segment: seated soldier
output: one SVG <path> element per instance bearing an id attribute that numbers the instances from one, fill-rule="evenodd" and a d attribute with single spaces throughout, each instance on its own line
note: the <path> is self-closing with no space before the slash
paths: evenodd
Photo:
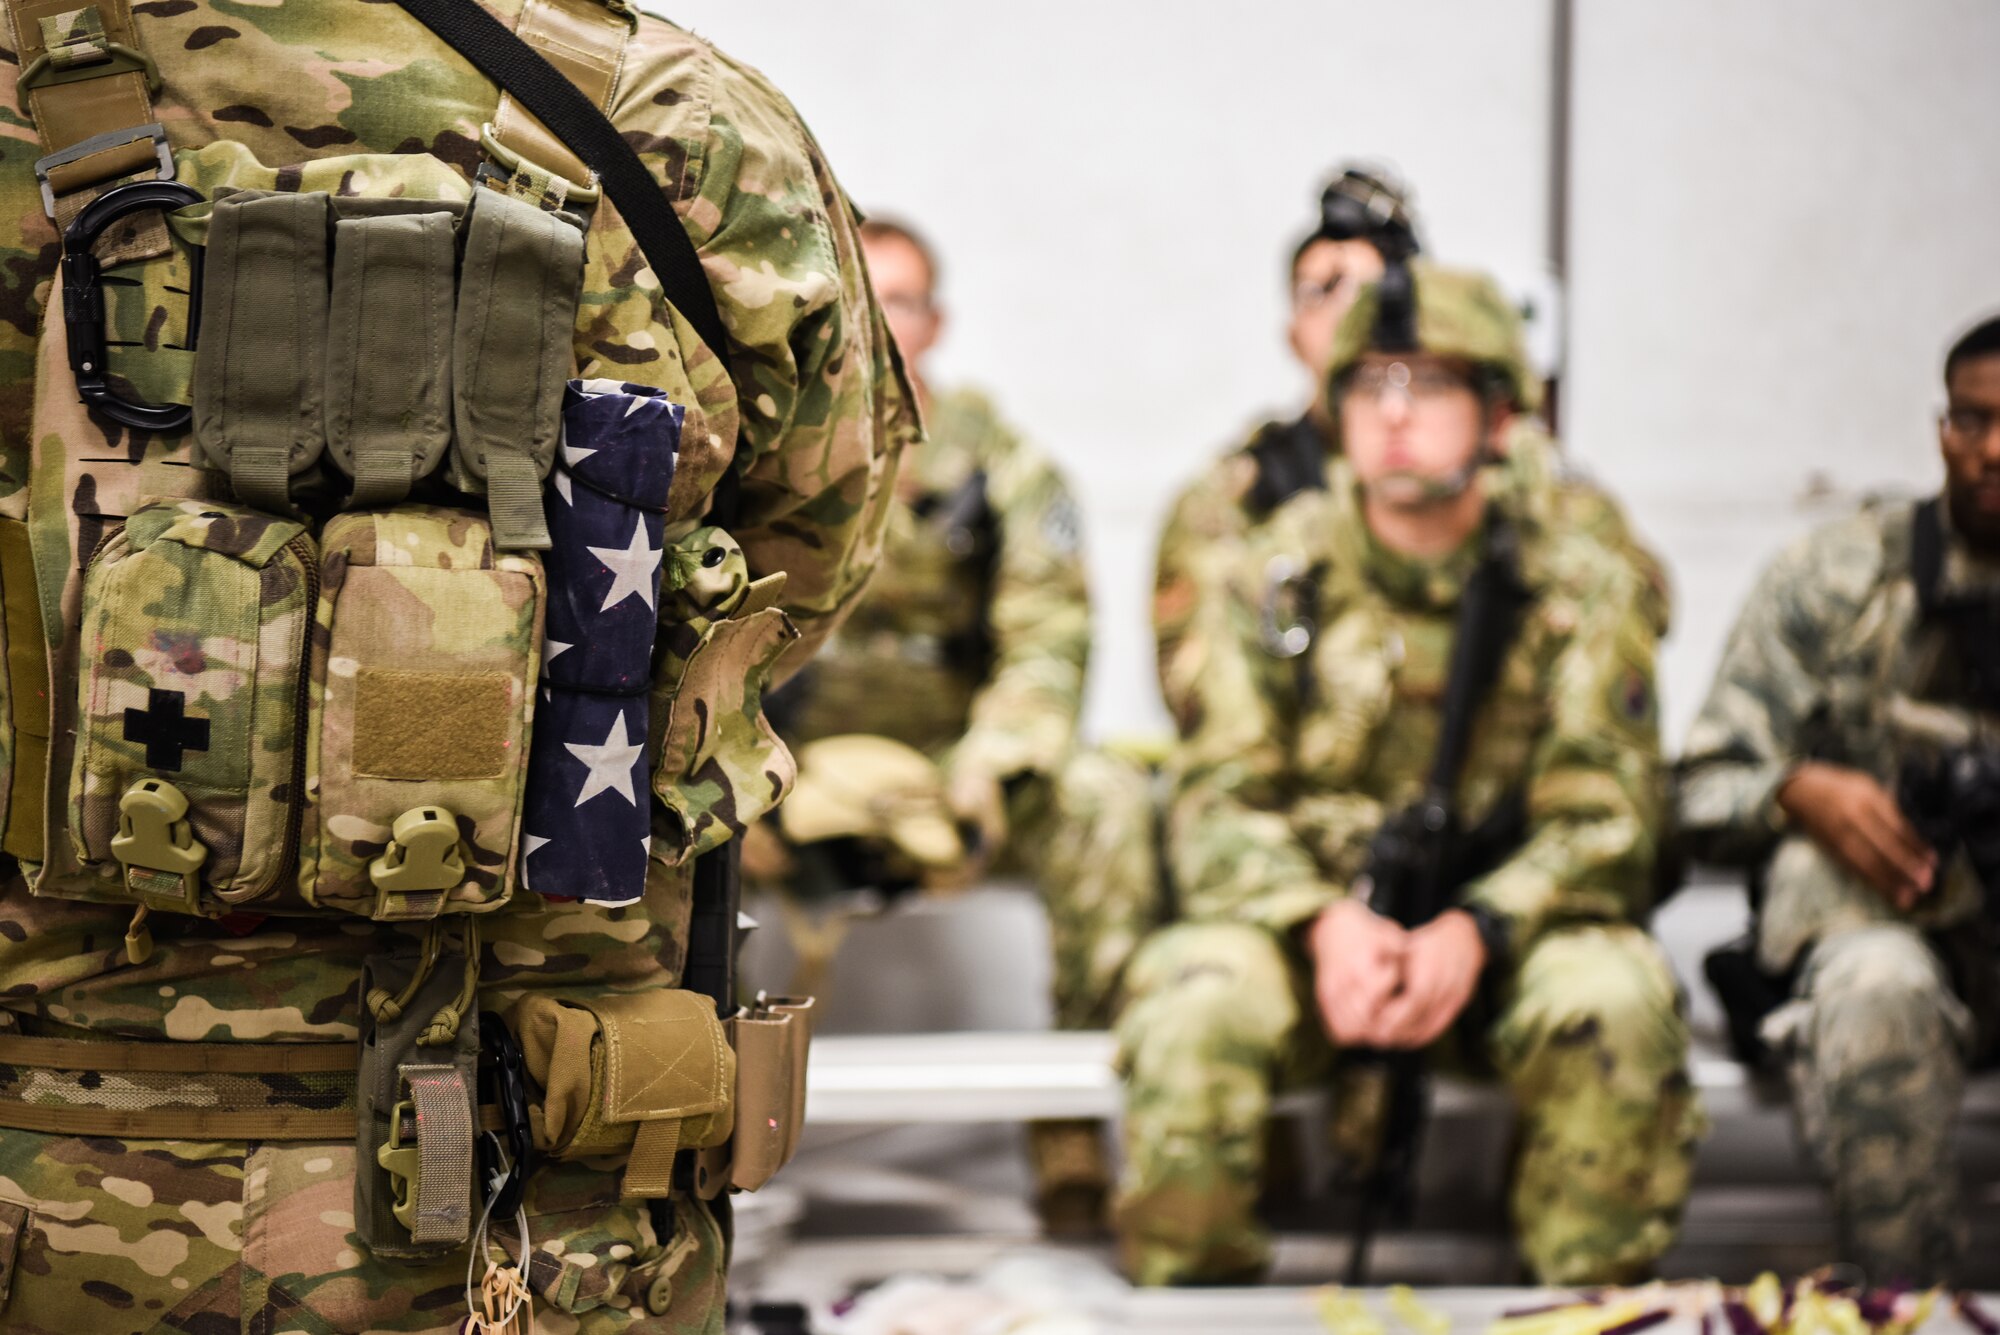
<path id="1" fill-rule="evenodd" d="M 2000 1007 L 1995 985 L 1993 840 L 2000 824 L 2000 556 L 2000 317 L 1961 337 L 1944 361 L 1948 401 L 1938 432 L 1947 477 L 1942 495 L 1917 503 L 1874 503 L 1801 539 L 1769 566 L 1743 607 L 1680 765 L 1678 812 L 1683 842 L 1694 857 L 1751 867 L 1759 893 L 1755 960 L 1776 990 L 1760 1034 L 1786 1061 L 1799 1135 L 1833 1189 L 1840 1258 L 1863 1266 L 1875 1282 L 1947 1278 L 1963 1241 L 1951 1136 L 1968 1063 L 1992 1057 Z"/>
<path id="2" fill-rule="evenodd" d="M 1161 690 L 1169 710 L 1184 731 L 1206 641 L 1188 634 L 1212 572 L 1228 566 L 1231 554 L 1294 492 L 1325 486 L 1326 459 L 1338 446 L 1318 384 L 1337 326 L 1363 286 L 1381 276 L 1386 256 L 1416 254 L 1420 245 L 1411 192 L 1381 167 L 1350 164 L 1324 189 L 1318 222 L 1291 250 L 1286 338 L 1290 353 L 1313 385 L 1309 405 L 1290 421 L 1266 420 L 1186 486 L 1172 505 L 1158 544 L 1152 617 Z M 1618 503 L 1572 468 L 1538 419 L 1518 412 L 1499 446 L 1511 462 L 1508 477 L 1553 511 L 1548 521 L 1567 530 L 1583 529 L 1626 556 L 1647 582 L 1647 610 L 1664 636 L 1669 612 L 1668 584 L 1657 558 L 1633 537 Z"/>
<path id="3" fill-rule="evenodd" d="M 963 884 L 990 870 L 1025 872 L 1043 893 L 1051 926 L 1056 1020 L 1063 1029 L 1103 1029 L 1123 965 L 1154 918 L 1158 879 L 1152 774 L 1143 766 L 1076 743 L 1091 630 L 1078 507 L 1054 463 L 1005 424 L 987 398 L 969 388 L 934 392 L 925 372 L 944 325 L 933 249 L 910 226 L 871 218 L 859 230 L 871 278 L 923 409 L 928 439 L 904 457 L 879 575 L 847 623 L 770 707 L 786 739 L 799 749 L 802 785 L 814 788 L 817 758 L 849 752 L 814 746 L 819 740 L 858 733 L 896 740 L 940 765 L 944 798 L 966 834 L 969 853 L 954 864 L 934 855 L 912 878 L 926 885 Z M 1041 1122 L 1031 1135 L 1043 1218 L 1057 1232 L 1100 1229 L 1109 1173 L 1095 1122 Z M 746 874 L 801 899 L 820 886 L 854 887 L 851 865 L 829 863 L 826 849 L 774 848 L 769 822 L 746 852 Z M 794 914 L 821 956 L 830 955 L 837 933 L 814 932 Z M 846 771 L 832 780 L 853 787 L 857 777 Z"/>
<path id="4" fill-rule="evenodd" d="M 1533 403 L 1515 313 L 1484 277 L 1394 264 L 1338 327 L 1325 392 L 1341 440 L 1323 488 L 1300 491 L 1276 510 L 1236 561 L 1236 594 L 1205 601 L 1190 635 L 1204 640 L 1167 840 L 1184 918 L 1150 939 L 1130 965 L 1118 1031 L 1127 1091 L 1126 1166 L 1115 1213 L 1127 1270 L 1143 1284 L 1213 1282 L 1254 1276 L 1269 1262 L 1268 1237 L 1252 1215 L 1273 1088 L 1327 1080 L 1357 1052 L 1423 1054 L 1499 1075 L 1522 1118 L 1511 1205 L 1521 1251 L 1539 1281 L 1555 1284 L 1614 1283 L 1642 1277 L 1674 1239 L 1702 1117 L 1686 1073 L 1688 1039 L 1670 966 L 1636 921 L 1647 908 L 1659 792 L 1653 628 L 1643 580 L 1592 536 L 1555 526 L 1497 463 L 1517 405 Z M 1425 819 L 1417 845 L 1442 854 L 1437 881 L 1452 902 L 1434 917 L 1399 920 L 1383 889 L 1407 882 L 1387 834 L 1408 832 L 1414 812 Z M 1485 672 L 1449 672 L 1461 652 Z"/>

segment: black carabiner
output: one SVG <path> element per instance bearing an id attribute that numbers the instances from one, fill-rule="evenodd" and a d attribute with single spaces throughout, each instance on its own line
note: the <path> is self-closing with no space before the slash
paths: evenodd
<path id="1" fill-rule="evenodd" d="M 175 209 L 202 202 L 205 196 L 191 187 L 172 180 L 148 180 L 113 187 L 82 210 L 64 232 L 62 257 L 64 312 L 70 365 L 81 400 L 89 410 L 130 428 L 161 434 L 184 430 L 193 418 L 189 405 L 157 404 L 120 398 L 109 388 L 101 266 L 91 247 L 112 224 L 132 213 L 151 208 Z M 203 248 L 193 250 L 189 322 L 189 345 L 198 326 Z"/>
<path id="2" fill-rule="evenodd" d="M 481 1045 L 479 1061 L 481 1101 L 496 1104 L 500 1114 L 502 1144 L 483 1149 L 481 1184 L 490 1194 L 492 1217 L 510 1219 L 521 1204 L 530 1177 L 539 1165 L 529 1117 L 528 1079 L 522 1047 L 501 1018 L 493 1012 L 482 1012 L 479 1018 Z M 488 1132 L 481 1144 L 493 1138 Z"/>

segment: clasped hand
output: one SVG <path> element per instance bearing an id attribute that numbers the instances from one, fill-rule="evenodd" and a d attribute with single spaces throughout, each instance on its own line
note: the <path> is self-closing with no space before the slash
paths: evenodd
<path id="1" fill-rule="evenodd" d="M 1336 1046 L 1384 1049 L 1417 1049 L 1431 1044 L 1453 1024 L 1470 1001 L 1486 962 L 1486 948 L 1472 916 L 1462 910 L 1449 910 L 1419 928 L 1406 929 L 1353 898 L 1338 901 L 1320 914 L 1306 931 L 1306 947 L 1313 966 L 1315 998 L 1324 1028 Z"/>

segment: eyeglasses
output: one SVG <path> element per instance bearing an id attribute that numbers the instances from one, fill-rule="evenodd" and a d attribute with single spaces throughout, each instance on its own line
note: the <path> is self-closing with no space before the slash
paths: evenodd
<path id="1" fill-rule="evenodd" d="M 1971 446 L 1984 440 L 2000 426 L 2000 409 L 1963 405 L 1949 407 L 1941 419 L 1944 432 L 1956 445 Z"/>
<path id="2" fill-rule="evenodd" d="M 1295 309 L 1302 311 L 1316 310 L 1329 302 L 1340 289 L 1345 276 L 1337 274 L 1323 283 L 1306 280 L 1295 283 L 1292 290 L 1292 302 Z"/>
<path id="3" fill-rule="evenodd" d="M 933 301 L 927 296 L 916 296 L 892 293 L 884 295 L 878 293 L 878 299 L 885 313 L 907 317 L 917 317 L 931 314 L 935 308 Z"/>
<path id="4" fill-rule="evenodd" d="M 1421 363 L 1414 366 L 1404 362 L 1364 363 L 1353 368 L 1345 377 L 1341 394 L 1377 402 L 1384 394 L 1392 391 L 1403 395 L 1415 403 L 1434 404 L 1457 392 L 1470 392 L 1471 386 L 1464 376 L 1445 367 Z"/>

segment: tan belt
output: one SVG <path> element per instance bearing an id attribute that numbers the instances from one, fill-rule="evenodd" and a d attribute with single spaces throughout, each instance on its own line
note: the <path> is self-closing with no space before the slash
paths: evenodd
<path id="1" fill-rule="evenodd" d="M 0 1034 L 0 1066 L 62 1072 L 178 1077 L 170 1082 L 102 1082 L 94 1089 L 71 1088 L 65 1100 L 26 1099 L 0 1093 L 0 1127 L 53 1134 L 97 1135 L 160 1140 L 242 1140 L 327 1141 L 354 1140 L 357 1130 L 355 1108 L 312 1109 L 259 1104 L 246 1095 L 243 1081 L 206 1080 L 202 1077 L 309 1075 L 345 1077 L 321 1082 L 320 1095 L 336 1094 L 351 1105 L 360 1051 L 354 1043 L 242 1044 L 169 1042 L 97 1041 Z M 487 1104 L 479 1109 L 480 1130 L 502 1130 L 500 1109 Z M 128 1090 L 145 1099 L 161 1099 L 140 1107 L 119 1107 L 107 1102 Z"/>

